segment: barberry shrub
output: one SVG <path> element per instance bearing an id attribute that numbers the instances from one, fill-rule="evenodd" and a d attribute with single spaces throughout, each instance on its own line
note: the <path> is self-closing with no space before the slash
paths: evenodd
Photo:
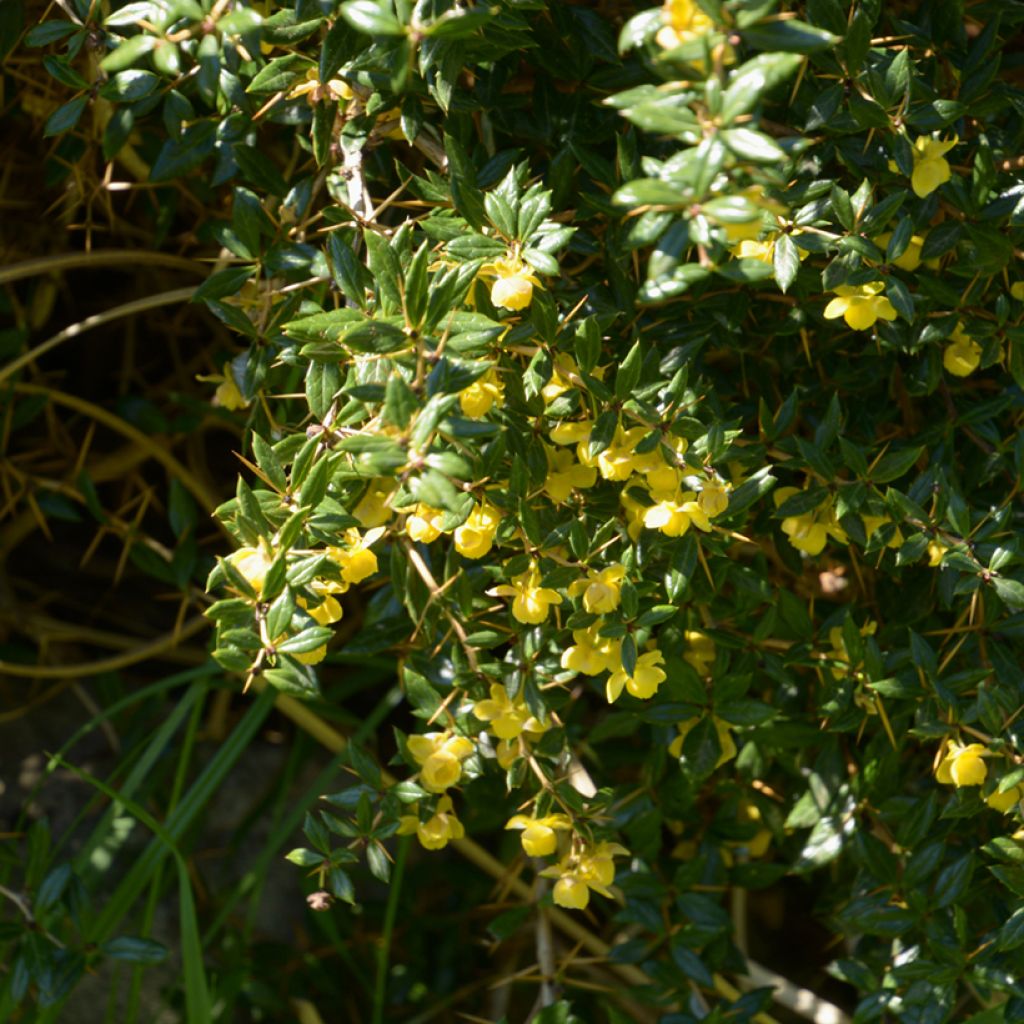
<path id="1" fill-rule="evenodd" d="M 663 1022 L 764 1019 L 772 989 L 741 996 L 723 976 L 743 977 L 750 935 L 742 895 L 807 880 L 816 903 L 802 911 L 834 936 L 803 955 L 827 964 L 855 1021 L 1024 1020 L 1024 719 L 1022 522 L 1024 321 L 1024 106 L 1017 35 L 1024 6 L 1000 0 L 669 0 L 662 6 L 538 0 L 296 0 L 295 4 L 151 0 L 100 8 L 70 0 L 79 22 L 47 20 L 29 35 L 76 92 L 49 120 L 50 134 L 71 133 L 89 98 L 108 105 L 103 156 L 144 169 L 164 196 L 206 210 L 194 243 L 218 262 L 195 296 L 238 335 L 213 399 L 246 420 L 248 443 L 235 497 L 217 512 L 235 540 L 209 577 L 217 661 L 244 683 L 314 698 L 322 675 L 345 671 L 331 656 L 393 652 L 406 703 L 350 761 L 359 779 L 307 825 L 308 846 L 292 852 L 324 906 L 358 899 L 358 861 L 387 882 L 396 850 L 423 847 L 450 881 L 460 852 L 486 850 L 532 885 L 522 907 L 490 933 L 502 939 L 533 916 L 614 936 L 613 961 L 638 966 L 632 1000 L 660 1009 Z M 85 40 L 100 55 L 98 91 L 70 75 Z M 541 952 L 542 1004 L 554 999 Z M 557 969 L 572 999 L 572 958 Z"/>

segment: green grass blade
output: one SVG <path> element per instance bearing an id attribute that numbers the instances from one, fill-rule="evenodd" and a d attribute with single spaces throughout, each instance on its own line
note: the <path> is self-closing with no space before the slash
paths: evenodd
<path id="1" fill-rule="evenodd" d="M 169 817 L 164 827 L 172 841 L 177 842 L 216 792 L 226 775 L 247 747 L 272 707 L 276 691 L 269 688 L 257 696 L 233 731 Z M 101 942 L 108 938 L 124 915 L 130 910 L 151 878 L 156 867 L 164 858 L 167 852 L 165 845 L 154 840 L 134 863 L 89 930 L 90 941 Z"/>
<path id="2" fill-rule="evenodd" d="M 186 1005 L 186 1018 L 189 1024 L 211 1024 L 211 1008 L 203 962 L 203 951 L 190 880 L 184 859 L 177 855 L 179 886 L 180 937 Z"/>
<path id="3" fill-rule="evenodd" d="M 180 938 L 186 998 L 186 1019 L 189 1024 L 210 1024 L 210 1001 L 203 967 L 202 950 L 191 885 L 186 862 L 176 844 L 176 838 L 145 809 L 109 785 L 70 763 L 60 759 L 62 765 L 84 781 L 123 806 L 155 835 L 155 841 L 162 845 L 164 852 L 174 856 L 178 871 L 180 919 Z"/>
<path id="4" fill-rule="evenodd" d="M 186 716 L 206 690 L 205 683 L 193 683 L 144 747 L 141 755 L 117 790 L 125 798 L 133 798 L 137 790 L 150 776 L 154 766 L 163 753 Z M 92 860 L 97 848 L 109 837 L 114 819 L 118 816 L 121 801 L 112 804 L 104 813 L 75 859 L 76 871 L 86 884 L 100 872 Z M 70 836 L 74 829 L 68 829 L 63 838 Z M 50 763 L 55 763 L 52 757 Z"/>

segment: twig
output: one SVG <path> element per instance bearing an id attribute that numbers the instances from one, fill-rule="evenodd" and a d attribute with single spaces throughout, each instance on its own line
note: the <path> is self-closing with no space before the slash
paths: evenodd
<path id="1" fill-rule="evenodd" d="M 165 292 L 135 300 L 91 316 L 82 321 L 71 325 L 0 368 L 0 383 L 25 366 L 64 342 L 96 327 L 101 326 L 112 321 L 164 306 L 189 301 L 195 292 L 194 288 L 189 287 Z"/>
<path id="2" fill-rule="evenodd" d="M 120 249 L 111 249 L 94 252 L 80 252 L 64 253 L 28 260 L 0 270 L 0 285 L 43 274 L 50 274 L 69 269 L 108 267 L 119 268 L 133 273 L 140 265 L 149 264 L 184 270 L 205 275 L 208 268 L 201 262 L 173 255 L 142 250 Z"/>
<path id="3" fill-rule="evenodd" d="M 215 495 L 156 439 L 99 406 L 73 395 L 39 385 L 16 383 L 12 389 L 17 393 L 24 394 L 45 395 L 54 403 L 70 408 L 94 419 L 132 441 L 138 448 L 160 463 L 188 489 L 208 513 L 212 513 L 219 503 Z M 228 531 L 217 520 L 217 524 L 228 537 Z"/>
<path id="4" fill-rule="evenodd" d="M 797 985 L 773 971 L 748 958 L 748 974 L 740 980 L 741 986 L 748 989 L 760 987 L 769 987 L 773 989 L 773 997 L 776 1002 L 814 1024 L 851 1024 L 851 1019 L 843 1010 L 806 989 Z"/>
<path id="5" fill-rule="evenodd" d="M 547 907 L 543 905 L 542 900 L 548 888 L 548 880 L 538 873 L 535 885 L 536 915 L 536 944 L 538 964 L 542 978 L 535 1013 L 556 1002 L 557 992 L 555 979 L 556 973 L 553 938 Z"/>
<path id="6" fill-rule="evenodd" d="M 70 685 L 80 676 L 93 676 L 112 671 L 144 661 L 180 644 L 185 639 L 209 627 L 209 622 L 202 616 L 197 616 L 178 630 L 173 630 L 149 642 L 122 653 L 92 662 L 68 665 L 48 666 L 27 665 L 0 660 L 0 672 L 12 676 L 39 679 L 60 679 Z"/>
<path id="7" fill-rule="evenodd" d="M 481 675 L 475 649 L 469 644 L 466 632 L 462 624 L 448 607 L 441 602 L 440 608 L 458 638 L 465 653 L 471 669 L 475 675 Z M 427 566 L 414 546 L 403 539 L 402 545 L 411 563 L 431 592 L 432 598 L 438 594 L 441 589 Z"/>

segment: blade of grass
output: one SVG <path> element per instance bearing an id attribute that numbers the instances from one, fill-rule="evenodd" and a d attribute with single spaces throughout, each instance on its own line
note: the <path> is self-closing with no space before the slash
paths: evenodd
<path id="1" fill-rule="evenodd" d="M 163 754 L 185 717 L 194 706 L 205 691 L 204 683 L 196 682 L 184 694 L 152 737 L 143 744 L 141 754 L 118 790 L 127 798 L 132 798 L 139 787 L 151 776 L 154 766 Z M 110 836 L 113 822 L 120 812 L 120 803 L 114 803 L 106 810 L 75 858 L 76 873 L 87 883 L 101 871 L 92 861 L 97 850 Z M 68 829 L 62 837 L 62 843 L 72 834 L 73 829 Z M 87 804 L 80 813 L 79 817 L 86 815 L 90 809 Z"/>
<path id="2" fill-rule="evenodd" d="M 215 663 L 211 661 L 204 665 L 178 673 L 138 689 L 134 691 L 103 709 L 77 729 L 72 735 L 56 752 L 56 756 L 64 756 L 85 736 L 103 723 L 134 704 L 173 688 L 203 677 L 219 674 L 224 671 Z"/>
<path id="3" fill-rule="evenodd" d="M 78 777 L 127 809 L 138 821 L 155 834 L 154 842 L 160 844 L 165 852 L 173 856 L 177 867 L 179 887 L 180 939 L 185 991 L 186 1019 L 189 1024 L 210 1024 L 211 1008 L 203 964 L 199 932 L 191 883 L 186 862 L 176 844 L 176 837 L 136 802 L 125 797 L 122 793 L 62 758 L 61 764 Z"/>
<path id="4" fill-rule="evenodd" d="M 180 938 L 183 963 L 187 1018 L 189 1024 L 210 1024 L 212 1015 L 203 962 L 203 955 L 191 884 L 184 858 L 177 858 L 179 885 Z"/>
<path id="5" fill-rule="evenodd" d="M 165 816 L 172 814 L 180 798 L 185 782 L 205 704 L 205 691 L 200 699 L 194 703 L 179 756 L 172 788 Z M 157 905 L 162 888 L 162 864 L 155 871 L 150 887 L 139 933 L 142 937 L 148 937 L 151 931 Z M 124 1021 L 133 1023 L 137 1018 L 141 997 L 144 967 L 136 966 L 132 970 Z"/>
<path id="6" fill-rule="evenodd" d="M 393 869 L 386 908 L 383 929 L 377 952 L 372 1024 L 383 1024 L 384 1016 L 384 1006 L 387 990 L 387 981 L 390 959 L 391 942 L 411 836 L 403 836 L 399 841 L 395 864 Z"/>
<path id="7" fill-rule="evenodd" d="M 164 828 L 173 841 L 178 841 L 219 787 L 227 773 L 248 746 L 273 705 L 276 691 L 267 688 L 251 704 L 242 718 L 166 821 Z M 165 844 L 154 840 L 136 860 L 89 929 L 87 938 L 94 942 L 101 942 L 108 938 L 118 923 L 134 904 L 150 880 L 156 867 L 168 853 Z"/>

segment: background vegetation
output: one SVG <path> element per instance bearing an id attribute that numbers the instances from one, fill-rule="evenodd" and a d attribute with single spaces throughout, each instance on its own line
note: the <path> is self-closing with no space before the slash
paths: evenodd
<path id="1" fill-rule="evenodd" d="M 3 107 L 0 623 L 3 842 L 0 846 L 0 1020 L 593 1021 L 1016 1021 L 1024 1018 L 1024 832 L 1021 514 L 1024 382 L 1021 149 L 1024 138 L 1017 3 L 725 0 L 644 5 L 505 0 L 464 5 L 438 0 L 297 0 L 294 5 L 155 0 L 124 4 L 2 5 Z"/>

